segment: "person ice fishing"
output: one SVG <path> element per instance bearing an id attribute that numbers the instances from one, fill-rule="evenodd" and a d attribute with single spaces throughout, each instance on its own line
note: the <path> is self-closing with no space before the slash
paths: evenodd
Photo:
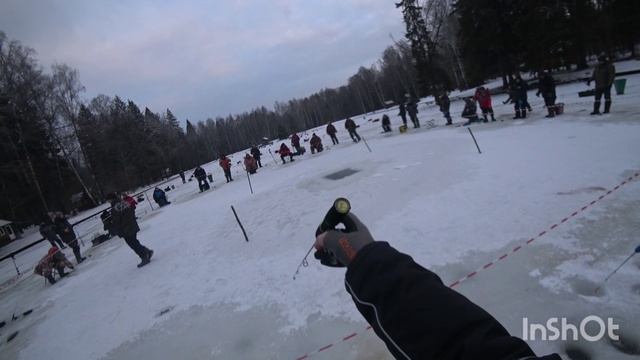
<path id="1" fill-rule="evenodd" d="M 606 114 L 610 112 L 611 104 L 611 87 L 614 81 L 616 72 L 615 67 L 607 56 L 601 55 L 598 60 L 599 61 L 593 72 L 592 77 L 587 81 L 587 85 L 590 86 L 591 81 L 595 81 L 595 95 L 594 108 L 591 115 L 600 115 L 600 109 L 601 99 L 603 95 L 605 99 L 604 112 Z"/>
<path id="2" fill-rule="evenodd" d="M 248 153 L 246 153 L 244 159 L 244 166 L 246 171 L 251 174 L 255 174 L 256 173 L 258 168 L 256 160 Z"/>
<path id="3" fill-rule="evenodd" d="M 292 155 L 299 155 L 297 156 L 304 154 L 305 151 L 303 149 L 300 144 L 300 137 L 295 133 L 293 133 L 291 137 L 291 143 L 292 147 L 295 151 L 296 152 Z"/>
<path id="4" fill-rule="evenodd" d="M 327 123 L 326 132 L 331 138 L 333 145 L 335 145 L 339 144 L 339 141 L 336 135 L 337 131 L 337 130 L 333 124 L 332 123 L 332 122 Z"/>
<path id="5" fill-rule="evenodd" d="M 153 192 L 153 198 L 156 203 L 161 207 L 162 207 L 172 203 L 167 200 L 167 199 L 165 191 L 164 191 L 158 187 L 156 187 Z"/>
<path id="6" fill-rule="evenodd" d="M 436 98 L 436 103 L 439 107 L 440 110 L 443 114 L 446 120 L 446 125 L 452 125 L 452 120 L 450 114 L 450 100 L 446 92 L 443 92 L 441 95 Z"/>
<path id="7" fill-rule="evenodd" d="M 359 142 L 361 139 L 359 135 L 356 130 L 357 126 L 354 121 L 350 118 L 347 118 L 345 122 L 345 128 L 348 132 L 350 136 L 355 143 Z"/>
<path id="8" fill-rule="evenodd" d="M 493 316 L 464 296 L 444 284 L 438 275 L 416 263 L 410 256 L 396 250 L 388 242 L 376 241 L 368 229 L 353 213 L 349 213 L 346 220 L 353 224 L 353 231 L 347 232 L 332 230 L 317 235 L 314 246 L 320 252 L 328 252 L 337 262 L 327 262 L 325 257 L 318 257 L 323 265 L 347 267 L 344 284 L 356 307 L 396 359 L 447 360 L 487 359 L 498 360 L 562 360 L 556 353 L 538 358 L 525 341 L 511 335 Z"/>
<path id="9" fill-rule="evenodd" d="M 135 212 L 131 206 L 126 202 L 122 200 L 114 193 L 110 193 L 106 195 L 106 199 L 111 203 L 111 227 L 114 234 L 124 239 L 128 246 L 141 258 L 141 262 L 137 266 L 139 268 L 147 265 L 150 261 L 153 254 L 153 251 L 142 245 L 137 238 L 137 234 L 140 230 L 135 216 Z"/>
<path id="10" fill-rule="evenodd" d="M 205 170 L 201 167 L 197 166 L 193 173 L 193 175 L 196 179 L 198 181 L 199 191 L 202 192 L 209 189 L 210 187 L 206 178 L 206 174 Z"/>
<path id="11" fill-rule="evenodd" d="M 398 114 L 401 118 L 403 122 L 403 124 L 406 128 L 407 122 L 406 113 L 407 113 L 405 104 L 403 103 L 405 102 L 400 102 L 399 107 L 399 112 Z"/>
<path id="12" fill-rule="evenodd" d="M 496 121 L 494 116 L 494 112 L 492 107 L 491 94 L 489 90 L 481 86 L 476 89 L 474 96 L 474 100 L 477 101 L 483 114 L 484 122 L 487 123 L 488 119 L 487 115 L 490 115 L 492 121 Z"/>
<path id="13" fill-rule="evenodd" d="M 390 123 L 390 119 L 388 115 L 384 114 L 381 121 L 382 127 L 384 132 L 392 132 L 391 126 Z"/>
<path id="14" fill-rule="evenodd" d="M 539 79 L 538 90 L 536 96 L 542 95 L 546 107 L 548 112 L 547 118 L 551 118 L 555 116 L 556 87 L 555 81 L 551 75 L 547 70 L 540 74 Z"/>
<path id="15" fill-rule="evenodd" d="M 58 236 L 55 226 L 49 217 L 45 217 L 47 218 L 41 223 L 39 227 L 39 231 L 43 238 L 49 241 L 52 247 L 58 247 L 62 249 L 66 249 L 66 247 L 62 241 Z"/>
<path id="16" fill-rule="evenodd" d="M 407 104 L 406 106 L 406 110 L 414 126 L 414 128 L 419 128 L 420 126 L 419 120 L 417 115 L 419 111 L 418 112 L 418 108 L 417 103 L 418 103 L 417 99 L 412 98 Z"/>
<path id="17" fill-rule="evenodd" d="M 291 162 L 295 161 L 293 157 L 293 155 L 289 148 L 287 147 L 285 143 L 282 143 L 278 151 L 276 151 L 280 156 L 283 164 L 287 163 L 286 162 L 285 159 L 288 155 L 289 157 Z"/>
<path id="18" fill-rule="evenodd" d="M 461 116 L 467 119 L 467 122 L 463 124 L 463 126 L 467 126 L 473 123 L 478 122 L 479 122 L 479 119 L 477 113 L 477 107 L 475 101 L 472 97 L 467 97 L 465 98 L 464 99 L 465 103 L 465 107 L 464 108 Z"/>
<path id="19" fill-rule="evenodd" d="M 319 152 L 318 153 L 323 151 L 323 147 L 321 138 L 319 137 L 314 133 L 313 133 L 311 138 L 310 141 L 310 145 L 311 153 L 313 154 L 317 152 Z"/>
<path id="20" fill-rule="evenodd" d="M 515 115 L 512 119 L 522 119 L 526 118 L 526 109 L 525 100 L 523 94 L 526 94 L 526 86 L 518 74 L 515 79 L 511 83 L 509 86 L 509 96 L 507 100 L 502 103 L 506 104 L 512 102 L 514 105 Z"/>
<path id="21" fill-rule="evenodd" d="M 49 249 L 47 253 L 37 264 L 34 269 L 35 274 L 45 277 L 51 285 L 56 283 L 53 273 L 53 269 L 57 270 L 58 273 L 61 278 L 66 276 L 65 267 L 67 267 L 72 270 L 76 269 L 66 257 L 57 247 L 54 246 Z"/>
<path id="22" fill-rule="evenodd" d="M 233 180 L 231 174 L 231 161 L 226 155 L 222 154 L 219 160 L 219 166 L 222 168 L 225 175 L 226 181 L 228 183 Z"/>
<path id="23" fill-rule="evenodd" d="M 250 151 L 251 154 L 256 161 L 257 165 L 261 168 L 262 167 L 261 160 L 261 156 L 262 154 L 259 149 L 256 145 L 253 145 Z"/>
<path id="24" fill-rule="evenodd" d="M 66 243 L 73 251 L 75 257 L 78 264 L 82 263 L 86 258 L 82 257 L 78 240 L 72 226 L 64 215 L 60 212 L 57 212 L 54 221 L 56 232 L 64 243 Z"/>

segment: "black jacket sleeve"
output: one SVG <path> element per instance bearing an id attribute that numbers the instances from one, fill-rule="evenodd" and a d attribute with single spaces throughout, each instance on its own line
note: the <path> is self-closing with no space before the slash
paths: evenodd
<path id="1" fill-rule="evenodd" d="M 372 327 L 376 333 L 386 344 L 391 353 L 398 359 L 427 359 L 442 360 L 465 359 L 539 359 L 524 341 L 510 335 L 500 323 L 488 313 L 462 295 L 444 285 L 436 274 L 418 265 L 410 256 L 400 253 L 385 242 L 374 242 L 362 248 L 349 266 L 346 276 L 345 284 L 358 309 Z M 551 355 L 545 359 L 560 359 L 559 355 Z"/>

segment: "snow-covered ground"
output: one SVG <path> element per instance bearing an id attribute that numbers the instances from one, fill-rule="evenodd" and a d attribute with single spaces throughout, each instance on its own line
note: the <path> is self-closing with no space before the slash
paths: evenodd
<path id="1" fill-rule="evenodd" d="M 448 285 L 508 252 L 512 255 L 458 285 L 456 289 L 497 317 L 515 336 L 522 336 L 522 317 L 541 324 L 554 315 L 578 321 L 589 314 L 617 318 L 623 342 L 529 342 L 537 353 L 586 354 L 592 359 L 632 359 L 640 355 L 640 316 L 636 310 L 640 295 L 640 256 L 633 259 L 596 294 L 595 287 L 640 244 L 640 177 L 635 179 L 550 231 L 549 227 L 583 207 L 640 170 L 640 75 L 628 76 L 627 95 L 615 96 L 612 115 L 590 117 L 591 99 L 576 97 L 585 84 L 560 86 L 558 101 L 566 103 L 564 116 L 545 120 L 542 100 L 529 93 L 534 112 L 527 120 L 511 121 L 512 107 L 501 104 L 505 96 L 493 98 L 498 122 L 471 126 L 483 153 L 479 155 L 465 127 L 428 127 L 426 122 L 445 123 L 435 107 L 421 107 L 422 128 L 399 135 L 397 109 L 388 110 L 395 132 L 381 135 L 380 123 L 354 117 L 373 152 L 349 140 L 341 122 L 337 123 L 341 144 L 336 146 L 324 135 L 325 152 L 296 158 L 295 163 L 277 164 L 264 148 L 263 167 L 251 178 L 254 194 L 250 194 L 247 179 L 238 164 L 244 154 L 234 154 L 234 181 L 228 185 L 215 162 L 204 167 L 215 176 L 214 188 L 200 195 L 194 182 L 173 181 L 176 189 L 167 193 L 172 205 L 151 211 L 145 201 L 139 208 L 140 241 L 156 251 L 151 265 L 137 270 L 137 258 L 121 239 L 113 239 L 93 249 L 83 248 L 91 257 L 69 277 L 50 287 L 41 277 L 26 275 L 0 291 L 0 319 L 8 322 L 0 331 L 0 359 L 296 359 L 308 353 L 319 359 L 391 359 L 384 346 L 366 326 L 343 286 L 344 269 L 326 269 L 311 258 L 294 281 L 291 276 L 314 240 L 314 230 L 335 198 L 343 195 L 351 200 L 353 210 L 369 227 L 374 236 L 413 256 L 418 262 L 440 274 Z M 23 257 L 22 268 L 47 251 L 44 245 Z M 349 168 L 358 172 L 338 180 L 328 180 L 325 175 Z M 549 232 L 515 254 L 510 250 L 545 230 Z M 229 206 L 234 206 L 249 235 L 246 243 Z M 81 234 L 102 230 L 98 219 L 76 230 Z M 3 276 L 12 277 L 13 264 L 5 262 L 1 268 Z M 451 103 L 454 117 L 462 111 L 461 101 Z M 31 309 L 33 313 L 11 322 L 11 316 Z M 346 341 L 338 341 L 355 331 L 359 334 Z M 15 331 L 20 333 L 9 343 L 5 339 Z M 336 344 L 320 353 L 315 351 L 329 344 Z"/>

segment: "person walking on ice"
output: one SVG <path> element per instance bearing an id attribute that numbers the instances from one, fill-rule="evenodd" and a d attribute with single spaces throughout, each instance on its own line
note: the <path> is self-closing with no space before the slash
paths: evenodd
<path id="1" fill-rule="evenodd" d="M 140 230 L 135 216 L 135 212 L 129 204 L 121 199 L 114 193 L 110 193 L 106 195 L 106 199 L 110 202 L 112 207 L 111 212 L 111 226 L 114 234 L 124 239 L 128 246 L 141 258 L 141 262 L 137 266 L 139 269 L 149 263 L 153 254 L 153 251 L 142 245 L 137 238 L 137 234 Z"/>
<path id="2" fill-rule="evenodd" d="M 329 122 L 326 128 L 326 132 L 331 138 L 333 145 L 335 145 L 339 144 L 339 142 L 337 136 L 336 137 L 337 130 L 333 124 L 331 123 L 333 122 Z"/>

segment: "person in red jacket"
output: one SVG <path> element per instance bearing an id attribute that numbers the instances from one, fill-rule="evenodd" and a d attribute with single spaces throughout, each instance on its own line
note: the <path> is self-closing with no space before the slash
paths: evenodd
<path id="1" fill-rule="evenodd" d="M 279 150 L 277 151 L 280 155 L 281 159 L 284 165 L 286 163 L 285 158 L 287 156 L 289 156 L 291 161 L 296 161 L 293 159 L 293 155 L 290 150 L 286 145 L 285 143 L 282 143 Z"/>
<path id="2" fill-rule="evenodd" d="M 482 87 L 477 87 L 474 97 L 474 100 L 477 101 L 481 109 L 484 119 L 484 123 L 488 122 L 487 114 L 490 114 L 492 121 L 496 121 L 492 107 L 491 95 L 489 89 Z"/>
<path id="3" fill-rule="evenodd" d="M 231 160 L 223 154 L 220 159 L 219 162 L 220 167 L 223 169 L 225 176 L 227 184 L 228 183 L 233 180 L 231 176 Z"/>
<path id="4" fill-rule="evenodd" d="M 335 145 L 339 144 L 339 142 L 337 136 L 336 137 L 337 130 L 333 124 L 331 123 L 333 122 L 329 122 L 326 128 L 326 133 L 330 136 L 333 143 L 333 145 Z"/>
<path id="5" fill-rule="evenodd" d="M 300 141 L 300 137 L 295 133 L 291 136 L 291 143 L 296 152 L 294 155 L 299 155 L 303 154 L 303 151 L 301 149 Z"/>
<path id="6" fill-rule="evenodd" d="M 254 174 L 257 172 L 258 166 L 256 161 L 254 157 L 253 157 L 248 153 L 247 153 L 244 158 L 244 164 L 246 171 L 250 173 L 250 174 Z"/>

